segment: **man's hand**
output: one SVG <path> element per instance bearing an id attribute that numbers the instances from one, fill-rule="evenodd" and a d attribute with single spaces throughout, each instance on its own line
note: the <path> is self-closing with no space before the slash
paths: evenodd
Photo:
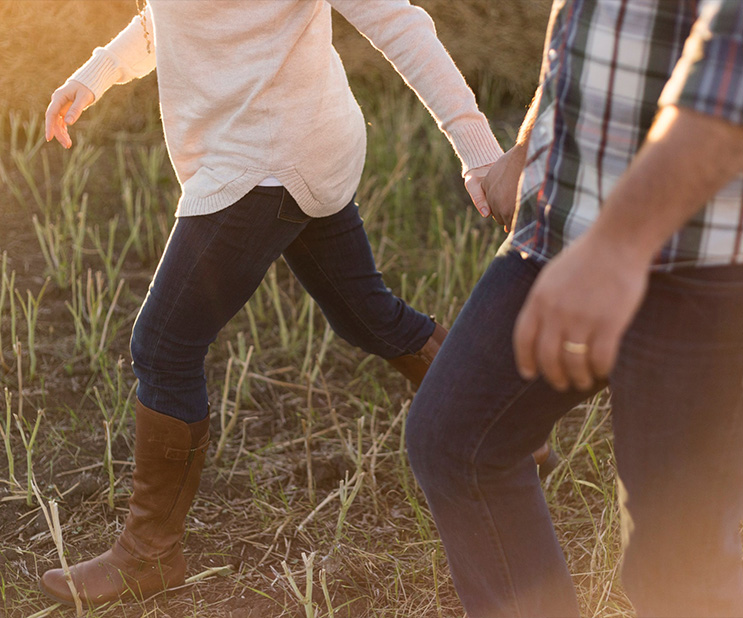
<path id="1" fill-rule="evenodd" d="M 490 212 L 497 223 L 504 226 L 507 232 L 509 231 L 516 207 L 519 182 L 524 167 L 526 154 L 526 144 L 517 144 L 504 154 L 490 167 L 489 171 L 482 184 L 489 207 Z"/>
<path id="2" fill-rule="evenodd" d="M 641 149 L 604 202 L 600 215 L 588 231 L 560 253 L 539 275 L 515 324 L 514 343 L 517 365 L 522 376 L 529 380 L 540 373 L 559 391 L 572 386 L 587 390 L 596 379 L 605 378 L 614 366 L 622 336 L 636 312 L 644 295 L 652 262 L 672 234 L 679 229 L 723 186 L 743 171 L 743 126 L 681 107 L 667 106 L 660 111 Z"/>
<path id="3" fill-rule="evenodd" d="M 465 187 L 469 194 L 475 206 L 482 217 L 486 217 L 490 215 L 490 211 L 483 186 L 483 182 L 492 166 L 496 164 L 492 164 L 471 169 L 465 174 L 464 181 Z"/>
<path id="4" fill-rule="evenodd" d="M 517 320 L 514 331 L 514 348 L 518 370 L 524 379 L 531 379 L 540 373 L 556 390 L 563 391 L 570 387 L 586 391 L 596 382 L 607 377 L 615 363 L 622 337 L 639 307 L 646 290 L 649 264 L 592 237 L 590 232 L 557 255 L 540 273 Z"/>
<path id="5" fill-rule="evenodd" d="M 67 127 L 75 123 L 85 109 L 91 105 L 95 99 L 93 92 L 81 83 L 71 79 L 54 92 L 45 115 L 45 135 L 47 142 L 55 138 L 66 148 L 71 148 L 72 142 Z"/>

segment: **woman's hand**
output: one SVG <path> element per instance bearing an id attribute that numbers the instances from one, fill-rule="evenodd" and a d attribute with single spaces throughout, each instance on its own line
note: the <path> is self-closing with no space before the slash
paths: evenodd
<path id="1" fill-rule="evenodd" d="M 491 210 L 488 204 L 483 186 L 483 182 L 494 164 L 490 164 L 483 166 L 471 169 L 464 175 L 464 181 L 465 187 L 469 194 L 475 206 L 482 217 L 486 217 L 491 214 Z"/>
<path id="2" fill-rule="evenodd" d="M 67 127 L 75 123 L 85 109 L 94 102 L 95 96 L 92 91 L 81 83 L 71 79 L 54 92 L 45 115 L 45 136 L 48 143 L 54 138 L 66 148 L 71 148 L 72 142 Z"/>

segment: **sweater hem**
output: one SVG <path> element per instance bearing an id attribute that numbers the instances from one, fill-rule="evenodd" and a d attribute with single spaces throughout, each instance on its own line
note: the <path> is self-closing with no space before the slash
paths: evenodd
<path id="1" fill-rule="evenodd" d="M 267 175 L 274 175 L 296 201 L 302 211 L 309 216 L 315 218 L 329 216 L 338 212 L 347 205 L 355 193 L 355 189 L 346 192 L 342 195 L 340 200 L 329 203 L 323 203 L 315 197 L 302 177 L 295 169 L 290 168 L 281 171 L 273 172 L 260 171 L 251 169 L 245 174 L 210 195 L 203 197 L 191 195 L 186 188 L 178 203 L 175 216 L 180 217 L 197 216 L 211 214 L 224 209 L 234 204 L 257 186 Z"/>

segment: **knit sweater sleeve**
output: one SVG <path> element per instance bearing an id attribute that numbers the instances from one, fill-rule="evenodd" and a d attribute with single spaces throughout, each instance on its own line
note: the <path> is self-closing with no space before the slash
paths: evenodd
<path id="1" fill-rule="evenodd" d="M 387 58 L 428 109 L 453 146 L 463 165 L 463 172 L 495 161 L 503 152 L 492 133 L 488 121 L 478 109 L 474 95 L 436 34 L 432 19 L 423 9 L 411 5 L 408 0 L 327 0 L 340 13 Z"/>
<path id="2" fill-rule="evenodd" d="M 117 36 L 104 47 L 96 48 L 90 59 L 69 78 L 80 82 L 89 88 L 95 95 L 96 102 L 113 84 L 122 84 L 149 74 L 156 66 L 151 10 L 148 4 L 144 14 L 136 16 Z"/>

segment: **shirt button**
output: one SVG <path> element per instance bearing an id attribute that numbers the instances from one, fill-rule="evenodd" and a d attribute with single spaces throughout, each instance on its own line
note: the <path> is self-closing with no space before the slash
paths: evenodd
<path id="1" fill-rule="evenodd" d="M 554 48 L 550 48 L 548 52 L 548 58 L 550 62 L 554 62 L 557 58 L 558 55 L 556 50 Z"/>

